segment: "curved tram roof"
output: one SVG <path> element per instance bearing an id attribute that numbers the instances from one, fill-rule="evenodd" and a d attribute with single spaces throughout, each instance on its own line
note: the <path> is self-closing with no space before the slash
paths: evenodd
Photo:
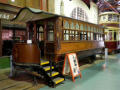
<path id="1" fill-rule="evenodd" d="M 14 19 L 11 20 L 14 21 L 18 21 L 23 22 L 36 21 L 37 20 L 49 18 L 59 16 L 59 15 L 54 14 L 50 13 L 37 9 L 30 8 L 24 7 L 26 8 L 22 8 L 18 13 Z"/>
<path id="2" fill-rule="evenodd" d="M 23 22 L 35 21 L 39 20 L 44 19 L 55 17 L 58 17 L 56 16 L 60 17 L 59 16 L 69 18 L 73 19 L 74 18 L 64 16 L 51 13 L 47 12 L 37 9 L 25 7 L 26 8 L 22 8 L 18 13 L 15 18 L 12 19 L 12 21 L 16 21 Z M 89 24 L 98 25 L 98 26 L 100 25 L 96 24 L 91 23 Z M 84 22 L 86 21 L 79 20 L 79 21 Z M 74 19 L 77 20 L 79 19 Z M 89 23 L 88 21 L 87 23 Z M 100 26 L 100 27 L 101 27 L 102 26 Z"/>

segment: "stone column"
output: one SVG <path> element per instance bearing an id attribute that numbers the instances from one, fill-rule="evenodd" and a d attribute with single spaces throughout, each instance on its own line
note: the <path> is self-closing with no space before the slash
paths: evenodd
<path id="1" fill-rule="evenodd" d="M 0 58 L 2 55 L 2 30 L 1 19 L 0 20 Z"/>

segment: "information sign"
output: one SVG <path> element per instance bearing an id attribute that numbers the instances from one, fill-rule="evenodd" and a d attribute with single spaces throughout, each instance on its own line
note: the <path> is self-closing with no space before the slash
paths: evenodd
<path id="1" fill-rule="evenodd" d="M 80 77 L 82 77 L 79 67 L 78 61 L 76 53 L 69 53 L 71 54 L 66 54 L 64 62 L 63 70 L 63 74 L 66 75 L 67 74 L 71 74 L 72 76 L 73 82 L 76 80 L 74 78 L 80 75 Z"/>

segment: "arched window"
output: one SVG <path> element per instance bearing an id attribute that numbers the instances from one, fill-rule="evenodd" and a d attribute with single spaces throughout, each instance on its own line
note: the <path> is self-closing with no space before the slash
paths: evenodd
<path id="1" fill-rule="evenodd" d="M 41 25 L 39 28 L 39 41 L 43 41 L 44 39 L 44 34 L 43 27 Z"/>
<path id="2" fill-rule="evenodd" d="M 84 10 L 82 8 L 78 7 L 76 8 L 75 8 L 72 10 L 71 17 L 75 19 L 86 21 L 88 21 L 88 17 Z"/>

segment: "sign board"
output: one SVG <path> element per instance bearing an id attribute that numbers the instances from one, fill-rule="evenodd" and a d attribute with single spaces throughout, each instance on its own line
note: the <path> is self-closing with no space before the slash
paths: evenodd
<path id="1" fill-rule="evenodd" d="M 71 54 L 66 54 L 64 61 L 63 72 L 64 76 L 66 74 L 70 74 L 71 73 L 73 81 L 74 83 L 75 79 L 74 78 L 80 75 L 80 77 L 82 77 L 79 67 L 78 61 L 76 53 L 69 53 Z"/>

